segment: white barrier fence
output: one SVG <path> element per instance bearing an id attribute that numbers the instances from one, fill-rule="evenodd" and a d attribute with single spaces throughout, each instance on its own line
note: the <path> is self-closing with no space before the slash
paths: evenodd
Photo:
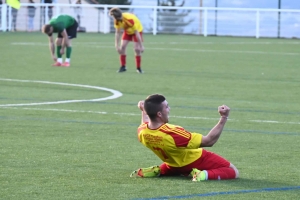
<path id="1" fill-rule="evenodd" d="M 223 36 L 262 37 L 271 37 L 300 38 L 300 10 L 282 9 L 257 9 L 235 8 L 194 7 L 136 6 L 104 5 L 74 4 L 46 4 L 34 3 L 35 9 L 31 9 L 27 8 L 33 4 L 22 3 L 19 10 L 13 9 L 5 4 L 1 5 L 1 24 L 0 26 L 2 31 L 40 31 L 43 24 L 47 23 L 52 16 L 63 14 L 68 14 L 74 16 L 80 24 L 80 30 L 88 32 L 110 33 L 114 31 L 112 21 L 108 14 L 110 7 L 118 7 L 122 9 L 135 14 L 139 17 L 143 24 L 145 33 L 152 33 L 153 35 L 166 33 L 171 34 L 190 34 L 207 36 L 212 35 Z"/>

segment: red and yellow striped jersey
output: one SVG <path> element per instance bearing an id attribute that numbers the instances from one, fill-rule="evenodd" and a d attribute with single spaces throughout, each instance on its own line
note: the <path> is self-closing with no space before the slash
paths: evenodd
<path id="1" fill-rule="evenodd" d="M 189 164 L 201 157 L 202 153 L 202 148 L 199 148 L 202 140 L 202 134 L 196 133 L 191 133 L 179 126 L 166 123 L 157 129 L 153 130 L 148 128 L 147 123 L 142 123 L 138 128 L 138 138 L 141 143 L 151 150 L 164 162 L 168 165 L 174 167 L 181 167 Z"/>
<path id="2" fill-rule="evenodd" d="M 117 29 L 124 29 L 124 30 L 128 35 L 132 35 L 136 32 L 135 31 L 141 32 L 143 31 L 143 27 L 140 21 L 134 14 L 130 13 L 122 13 L 122 21 L 115 21 L 114 23 L 114 27 Z"/>

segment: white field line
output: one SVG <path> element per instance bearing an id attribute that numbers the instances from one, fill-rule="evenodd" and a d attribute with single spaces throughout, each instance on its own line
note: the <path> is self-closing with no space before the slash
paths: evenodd
<path id="1" fill-rule="evenodd" d="M 193 49 L 173 48 L 156 48 L 146 47 L 146 50 L 159 50 L 166 51 L 164 50 L 173 51 L 177 51 L 194 52 L 213 53 L 232 53 L 237 54 L 235 53 L 244 54 L 263 54 L 278 55 L 282 55 L 299 56 L 300 54 L 300 53 L 288 52 L 274 52 L 254 51 L 237 51 L 223 50 L 219 50 L 199 49 Z M 80 43 L 94 48 L 114 48 L 114 45 L 104 46 L 106 45 L 98 45 L 102 43 Z M 23 45 L 42 46 L 46 46 L 49 44 L 43 43 L 30 43 L 22 42 L 20 43 L 10 43 L 13 45 Z M 79 42 L 77 45 L 80 45 Z M 76 45 L 72 45 L 75 46 L 77 46 Z M 111 43 L 106 43 L 109 44 Z"/>
<path id="2" fill-rule="evenodd" d="M 76 110 L 60 109 L 44 109 L 38 108 L 22 107 L 0 107 L 2 108 L 11 109 L 15 109 L 30 110 L 47 111 L 59 112 L 63 112 L 80 113 L 85 113 L 102 114 L 108 114 L 107 112 L 97 111 L 84 111 Z"/>
<path id="3" fill-rule="evenodd" d="M 0 107 L 6 107 L 13 106 L 11 107 L 18 106 L 26 106 L 45 105 L 49 105 L 58 104 L 69 103 L 88 102 L 93 102 L 102 101 L 106 100 L 115 99 L 122 96 L 123 95 L 121 92 L 111 89 L 102 87 L 86 85 L 76 84 L 63 83 L 59 82 L 42 81 L 28 80 L 8 79 L 0 78 L 0 81 L 21 82 L 30 83 L 53 84 L 56 85 L 68 86 L 79 87 L 93 89 L 110 92 L 113 95 L 106 97 L 94 99 L 71 100 L 48 102 L 31 103 L 11 104 L 0 104 Z"/>
<path id="4" fill-rule="evenodd" d="M 212 53 L 232 53 L 237 54 L 235 53 L 244 54 L 261 54 L 266 55 L 264 54 L 275 55 L 284 55 L 295 56 L 299 56 L 300 54 L 300 53 L 286 52 L 272 52 L 254 51 L 240 51 L 222 50 L 217 50 L 199 49 L 192 49 L 174 48 L 147 48 L 146 46 L 146 50 L 148 49 L 152 50 L 171 51 L 178 51 L 189 52 L 193 52 Z M 94 46 L 96 45 L 90 47 L 99 48 L 115 48 L 112 46 Z"/>
<path id="5" fill-rule="evenodd" d="M 282 123 L 287 124 L 300 124 L 300 122 L 286 122 L 272 121 L 264 120 L 265 123 L 273 123 L 278 124 Z M 259 123 L 263 120 L 250 120 L 248 121 L 255 122 L 259 122 Z"/>
<path id="6" fill-rule="evenodd" d="M 78 110 L 58 109 L 50 109 L 23 107 L 0 107 L 0 108 L 5 109 L 13 109 L 32 110 L 43 111 L 62 112 L 82 113 L 100 114 L 105 115 L 109 115 L 128 116 L 141 116 L 141 114 L 135 113 L 124 113 L 114 112 L 96 111 L 88 111 Z M 172 116 L 171 114 L 170 118 L 190 119 L 195 120 L 212 120 L 216 121 L 220 119 L 218 118 L 201 117 L 185 116 Z M 300 122 L 282 122 L 278 121 L 262 120 L 245 120 L 251 122 L 273 124 L 271 123 L 284 124 L 291 124 L 300 125 Z M 240 120 L 232 119 L 228 119 L 231 121 L 238 121 Z"/>

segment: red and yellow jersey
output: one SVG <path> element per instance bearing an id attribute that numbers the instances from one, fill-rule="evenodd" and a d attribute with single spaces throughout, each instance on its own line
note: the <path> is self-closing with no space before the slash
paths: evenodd
<path id="1" fill-rule="evenodd" d="M 124 30 L 128 35 L 132 35 L 136 32 L 135 31 L 141 32 L 143 31 L 143 27 L 140 21 L 134 14 L 130 13 L 122 13 L 122 21 L 115 21 L 114 26 L 117 29 L 124 29 Z"/>
<path id="2" fill-rule="evenodd" d="M 148 128 L 147 123 L 142 123 L 138 128 L 138 138 L 141 143 L 151 150 L 164 162 L 168 165 L 174 167 L 181 167 L 189 164 L 195 161 L 202 156 L 202 148 L 199 148 L 202 140 L 202 134 L 195 133 L 191 133 L 187 131 L 182 127 L 166 123 L 157 129 L 153 130 Z"/>

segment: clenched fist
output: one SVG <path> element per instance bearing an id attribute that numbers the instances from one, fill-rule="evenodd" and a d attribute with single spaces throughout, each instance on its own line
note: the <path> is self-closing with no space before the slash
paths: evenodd
<path id="1" fill-rule="evenodd" d="M 228 106 L 224 105 L 220 106 L 219 105 L 218 110 L 219 114 L 223 117 L 227 117 L 226 118 L 229 116 L 230 108 Z"/>
<path id="2" fill-rule="evenodd" d="M 139 101 L 137 107 L 138 105 L 138 108 L 142 111 L 144 111 L 144 101 Z"/>

